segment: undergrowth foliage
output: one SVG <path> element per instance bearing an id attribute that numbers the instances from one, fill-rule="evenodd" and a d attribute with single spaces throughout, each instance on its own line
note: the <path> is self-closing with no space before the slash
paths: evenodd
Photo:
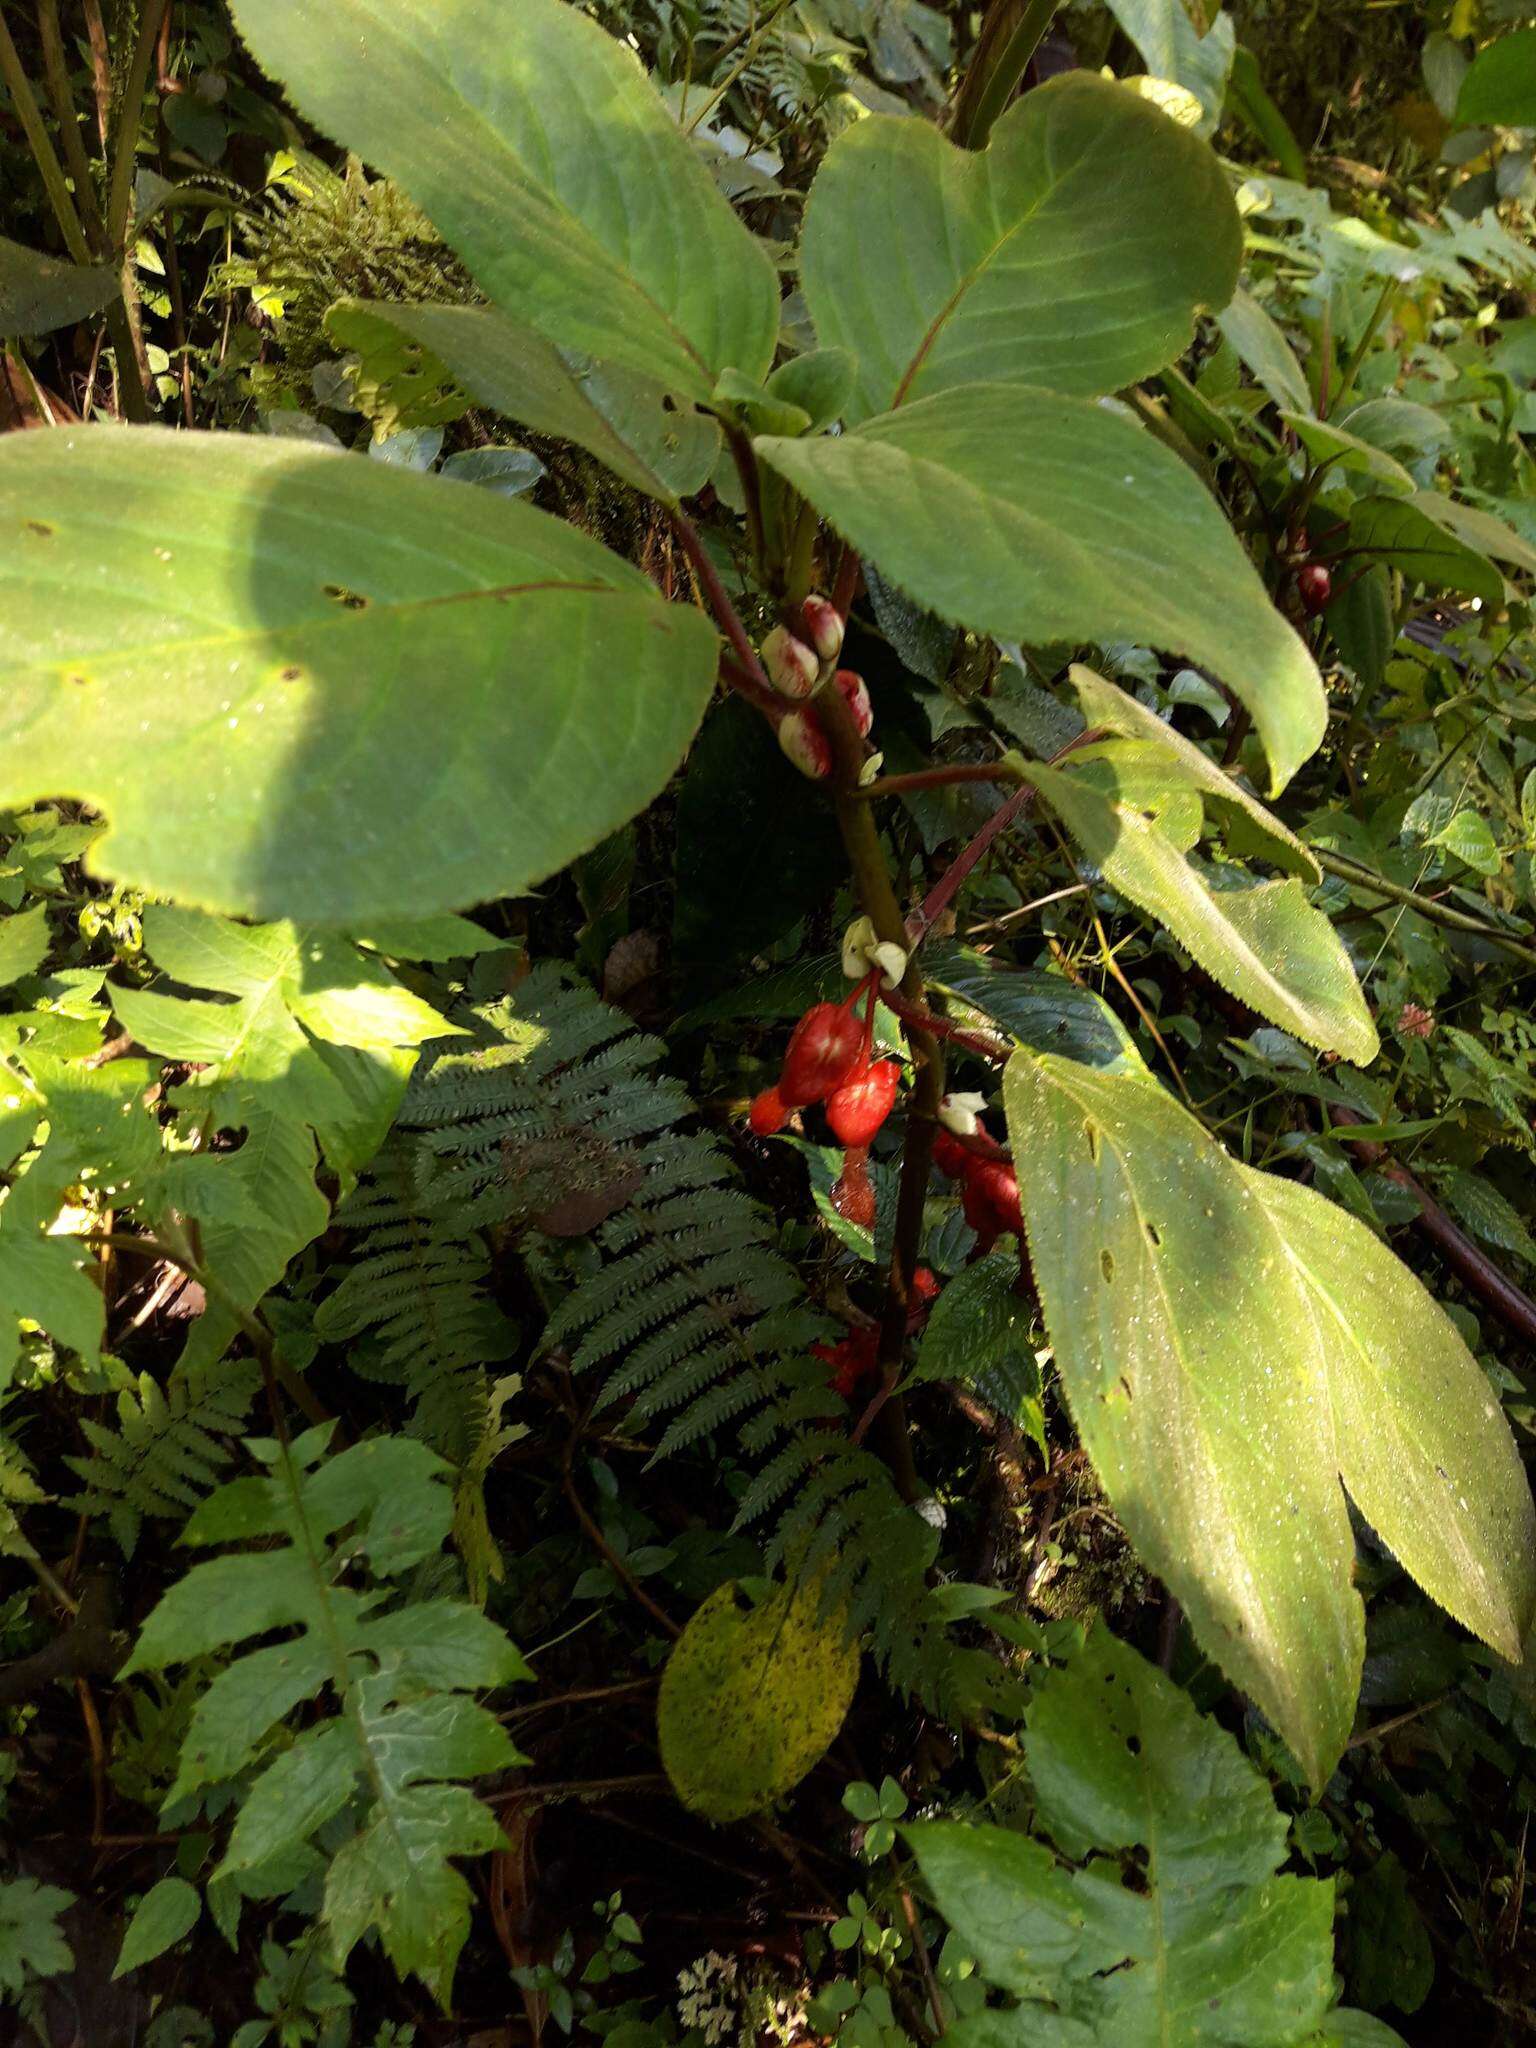
<path id="1" fill-rule="evenodd" d="M 516 0 L 148 0 L 107 10 L 54 0 L 0 27 L 0 1556 L 0 1986 L 25 2041 L 343 2048 L 589 2035 L 623 2048 L 1342 2047 L 1518 2037 L 1536 2013 L 1524 1837 L 1536 1779 L 1536 1513 L 1530 1489 L 1536 927 L 1535 28 L 1486 3 L 1406 9 L 1319 64 L 1275 51 L 1276 9 L 1178 0 Z"/>

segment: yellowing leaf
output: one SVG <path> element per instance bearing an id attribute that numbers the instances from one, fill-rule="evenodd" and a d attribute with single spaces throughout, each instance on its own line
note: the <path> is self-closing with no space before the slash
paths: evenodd
<path id="1" fill-rule="evenodd" d="M 658 1706 L 658 1730 L 663 1764 L 682 1803 L 716 1821 L 736 1820 L 770 1805 L 798 1783 L 832 1743 L 850 1706 L 860 1663 L 857 1647 L 847 1640 L 838 1615 L 822 1613 L 820 1583 L 809 1580 L 776 1588 L 756 1607 L 747 1606 L 733 1581 L 720 1587 L 699 1607 L 671 1652 L 662 1680 Z"/>

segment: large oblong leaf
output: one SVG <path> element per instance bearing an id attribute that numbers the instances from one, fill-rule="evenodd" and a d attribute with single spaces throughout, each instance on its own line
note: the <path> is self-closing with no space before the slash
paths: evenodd
<path id="1" fill-rule="evenodd" d="M 1108 786 L 1089 780 L 1083 771 L 1063 771 L 1028 762 L 1021 770 L 1110 885 L 1164 925 L 1219 983 L 1242 1002 L 1303 1041 L 1363 1065 L 1375 1058 L 1380 1043 L 1347 953 L 1327 917 L 1309 903 L 1299 878 L 1228 889 L 1212 889 L 1156 819 L 1149 818 L 1133 793 L 1115 787 L 1116 750 L 1127 742 L 1112 742 L 1095 750 Z"/>
<path id="2" fill-rule="evenodd" d="M 111 827 L 91 851 L 101 873 L 205 909 L 330 923 L 425 915 L 524 890 L 603 837 L 657 795 L 688 744 L 712 688 L 716 638 L 702 614 L 662 602 L 645 578 L 589 539 L 524 505 L 336 453 L 255 437 L 94 428 L 10 436 L 0 448 L 0 602 L 8 627 L 0 664 L 0 806 L 69 795 L 100 807 Z"/>
<path id="3" fill-rule="evenodd" d="M 1536 1522 L 1519 1457 L 1486 1380 L 1452 1325 L 1408 1270 L 1359 1223 L 1318 1194 L 1240 1166 L 1147 1074 L 1091 1070 L 1054 1055 L 1017 1053 L 1005 1074 L 1005 1104 L 1033 1265 L 1063 1385 L 1085 1445 L 1134 1544 L 1182 1601 L 1201 1646 L 1253 1697 L 1290 1744 L 1315 1786 L 1324 1783 L 1349 1733 L 1363 1654 L 1362 1607 L 1350 1579 L 1354 1548 L 1339 1477 L 1407 1569 L 1458 1618 L 1514 1659 L 1536 1598 Z"/>
<path id="4" fill-rule="evenodd" d="M 322 0 L 234 0 L 235 23 L 256 57 L 318 125 L 404 185 L 493 299 L 555 340 L 661 381 L 683 396 L 707 402 L 719 373 L 730 366 L 759 379 L 771 364 L 778 328 L 778 290 L 770 261 L 737 219 L 626 45 L 562 0 Z"/>
<path id="5" fill-rule="evenodd" d="M 39 334 L 84 318 L 104 308 L 122 289 L 121 271 L 113 265 L 83 266 L 33 250 L 0 236 L 0 336 Z"/>
<path id="6" fill-rule="evenodd" d="M 458 383 L 473 399 L 538 432 L 576 443 L 635 488 L 673 506 L 707 479 L 719 448 L 719 426 L 704 414 L 666 410 L 659 385 L 600 363 L 576 368 L 544 337 L 494 308 L 343 300 L 327 313 L 327 329 L 342 348 L 358 352 L 376 387 L 387 393 L 395 385 L 431 391 L 444 379 Z"/>
<path id="7" fill-rule="evenodd" d="M 1237 283 L 1242 234 L 1228 184 L 1212 151 L 1141 96 L 1086 72 L 1074 72 L 1026 95 L 995 125 L 989 146 L 977 154 L 958 148 L 928 123 L 880 114 L 845 129 L 818 173 L 807 212 L 802 261 L 805 295 L 821 344 L 848 348 L 860 363 L 851 420 L 967 383 L 1013 378 L 1081 396 L 1111 391 L 1163 367 L 1189 346 L 1198 309 L 1224 306 Z"/>
<path id="8" fill-rule="evenodd" d="M 1217 672 L 1250 709 L 1272 766 L 1272 790 L 1281 787 L 1323 738 L 1326 706 L 1316 668 L 1296 633 L 1279 615 L 1216 503 L 1182 462 L 1128 419 L 1107 407 L 1025 385 L 975 384 L 903 406 L 837 438 L 760 438 L 756 449 L 897 586 L 930 611 L 1005 641 L 1139 640 L 1192 658 Z M 944 533 L 964 536 L 960 544 L 938 545 Z"/>

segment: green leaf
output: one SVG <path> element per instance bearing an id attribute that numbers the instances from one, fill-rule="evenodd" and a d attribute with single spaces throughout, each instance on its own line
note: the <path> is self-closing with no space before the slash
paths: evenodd
<path id="1" fill-rule="evenodd" d="M 402 1436 L 373 1439 L 325 1459 L 326 1430 L 315 1430 L 286 1448 L 267 1444 L 271 1476 L 236 1480 L 208 1497 L 186 1526 L 186 1542 L 264 1541 L 264 1548 L 199 1562 L 163 1596 L 146 1619 L 125 1672 L 178 1665 L 282 1627 L 300 1632 L 239 1657 L 216 1675 L 193 1709 L 170 1801 L 256 1765 L 215 1881 L 281 1862 L 354 1801 L 352 1830 L 333 1851 L 323 1906 L 336 1968 L 373 1925 L 396 1969 L 420 1976 L 444 2006 L 469 1924 L 471 1894 L 449 1858 L 494 1849 L 502 1839 L 494 1818 L 461 1781 L 522 1762 L 497 1718 L 467 1695 L 528 1676 L 527 1667 L 502 1632 L 475 1609 L 451 1600 L 428 1601 L 373 1619 L 380 1592 L 355 1589 L 363 1559 L 379 1581 L 399 1578 L 438 1552 L 453 1515 L 447 1466 L 422 1444 Z M 265 1738 L 287 1713 L 325 1686 L 338 1708 L 271 1756 Z"/>
<path id="2" fill-rule="evenodd" d="M 1108 884 L 1166 927 L 1220 984 L 1247 1005 L 1303 1041 L 1363 1065 L 1375 1057 L 1380 1044 L 1348 955 L 1327 917 L 1309 903 L 1300 879 L 1229 888 L 1213 888 L 1130 791 L 1118 789 L 1115 749 L 1127 742 L 1111 742 L 1096 749 L 1095 768 L 1106 774 L 1107 786 L 1095 787 L 1081 770 L 1063 771 L 1025 762 L 1020 769 Z"/>
<path id="3" fill-rule="evenodd" d="M 0 668 L 0 806 L 69 795 L 105 809 L 112 829 L 91 848 L 98 873 L 210 909 L 341 923 L 431 914 L 526 889 L 610 832 L 658 793 L 691 737 L 713 684 L 716 637 L 700 613 L 661 602 L 645 578 L 595 543 L 524 504 L 303 445 L 249 436 L 80 429 L 6 436 L 0 452 L 0 591 L 9 629 Z"/>
<path id="4" fill-rule="evenodd" d="M 828 153 L 809 200 L 802 254 L 804 290 L 820 343 L 848 349 L 859 365 L 850 421 L 964 385 L 1018 379 L 1061 392 L 1092 395 L 1117 389 L 1173 361 L 1190 344 L 1197 310 L 1224 305 L 1237 281 L 1242 235 L 1227 183 L 1211 150 L 1138 95 L 1080 70 L 1034 89 L 998 120 L 985 151 L 962 151 L 926 122 L 880 114 L 848 126 Z"/>
<path id="5" fill-rule="evenodd" d="M 1207 805 L 1215 808 L 1230 831 L 1241 831 L 1245 843 L 1276 865 L 1316 883 L 1321 880 L 1321 870 L 1314 855 L 1279 819 L 1173 726 L 1134 697 L 1081 663 L 1073 663 L 1068 673 L 1088 725 L 1156 745 L 1166 758 L 1168 773 L 1199 792 Z"/>
<path id="6" fill-rule="evenodd" d="M 1432 589 L 1468 593 L 1498 607 L 1504 600 L 1504 578 L 1485 555 L 1462 543 L 1427 515 L 1419 501 L 1370 496 L 1357 502 L 1350 513 L 1349 546 L 1386 563 L 1406 578 Z"/>
<path id="7" fill-rule="evenodd" d="M 1218 10 L 1203 33 L 1197 29 L 1183 0 L 1108 0 L 1109 10 L 1138 51 L 1152 76 L 1177 84 L 1194 95 L 1202 110 L 1200 133 L 1210 135 L 1221 116 L 1234 56 L 1235 32 L 1232 17 Z"/>
<path id="8" fill-rule="evenodd" d="M 1363 472 L 1384 487 L 1407 494 L 1415 490 L 1413 476 L 1389 454 L 1331 421 L 1323 421 L 1314 416 L 1309 406 L 1305 411 L 1284 407 L 1280 408 L 1280 416 L 1294 431 L 1304 447 L 1319 463 L 1336 464 L 1347 470 Z"/>
<path id="9" fill-rule="evenodd" d="M 1407 1571 L 1461 1622 L 1513 1660 L 1536 1597 L 1536 1517 L 1514 1444 L 1486 1379 L 1443 1311 L 1370 1230 L 1310 1188 L 1241 1167 L 1147 1075 L 1097 1072 L 1059 1058 L 1019 1052 L 1006 1070 L 1005 1101 L 1033 1266 L 1063 1386 L 1086 1448 L 1137 1550 L 1177 1594 L 1205 1651 L 1252 1695 L 1295 1752 L 1314 1787 L 1324 1784 L 1349 1734 L 1363 1653 L 1362 1605 L 1350 1581 L 1354 1546 L 1339 1480 Z"/>
<path id="10" fill-rule="evenodd" d="M 1462 79 L 1455 106 L 1455 122 L 1458 127 L 1501 126 L 1536 129 L 1536 29 L 1524 28 L 1505 34 L 1478 52 Z"/>
<path id="11" fill-rule="evenodd" d="M 533 329 L 492 308 L 427 304 L 402 306 L 344 299 L 330 310 L 325 324 L 339 347 L 360 354 L 376 407 L 415 388 L 434 390 L 450 377 L 476 400 L 524 426 L 583 447 L 627 483 L 669 505 L 699 489 L 714 467 L 720 440 L 717 423 L 699 414 L 664 409 L 662 388 L 649 379 L 562 353 Z"/>
<path id="12" fill-rule="evenodd" d="M 130 1971 L 156 1959 L 190 1932 L 200 1916 L 201 1904 L 196 1888 L 178 1876 L 167 1876 L 142 1896 L 127 1926 L 113 1977 L 114 1981 Z"/>
<path id="13" fill-rule="evenodd" d="M 771 263 L 719 193 L 706 167 L 647 80 L 632 49 L 564 0 L 450 0 L 405 14 L 389 0 L 333 0 L 315 9 L 284 0 L 235 0 L 234 21 L 257 59 L 320 127 L 403 185 L 465 261 L 491 299 L 553 340 L 660 382 L 680 396 L 707 404 L 720 371 L 732 367 L 760 379 L 770 368 L 778 332 L 778 287 Z"/>
<path id="14" fill-rule="evenodd" d="M 61 1914 L 73 1901 L 74 1895 L 59 1887 L 42 1884 L 29 1877 L 12 1877 L 0 1881 L 0 1992 L 20 1996 L 30 1976 L 49 1977 L 68 1969 L 73 1959 L 68 1941 L 56 1922 Z"/>
<path id="15" fill-rule="evenodd" d="M 1437 1174 L 1437 1184 L 1453 1212 L 1470 1231 L 1498 1249 L 1513 1251 L 1528 1265 L 1536 1268 L 1536 1242 L 1518 1212 L 1500 1191 L 1482 1176 L 1466 1169 L 1450 1167 Z"/>
<path id="16" fill-rule="evenodd" d="M 1458 812 L 1427 843 L 1442 847 L 1456 859 L 1483 875 L 1497 875 L 1502 864 L 1499 849 L 1488 821 L 1476 811 L 1463 810 Z"/>
<path id="17" fill-rule="evenodd" d="M 1363 686 L 1374 688 L 1384 681 L 1386 666 L 1395 641 L 1390 579 L 1385 568 L 1378 564 L 1347 580 L 1328 605 L 1325 623 L 1339 655 Z"/>
<path id="18" fill-rule="evenodd" d="M 937 1904 L 987 1979 L 1023 1999 L 1010 2039 L 1132 2048 L 1208 2043 L 1214 2048 L 1289 2048 L 1323 2019 L 1332 1993 L 1333 1882 L 1275 1874 L 1286 1853 L 1286 1824 L 1263 1779 L 1224 1730 L 1202 1716 L 1171 1681 L 1100 1627 L 1066 1667 L 1038 1678 L 1026 1717 L 1025 1756 L 1037 1804 L 1038 1826 L 1057 1851 L 1001 1827 L 940 1820 L 909 1825 L 904 1831 Z M 1113 1857 L 1144 1851 L 1144 1873 L 1133 1889 L 1120 1881 Z M 1081 2027 L 1081 2033 L 1050 2031 L 1053 2016 Z M 967 2022 L 949 2038 L 964 2048 Z"/>
<path id="19" fill-rule="evenodd" d="M 1436 491 L 1415 492 L 1412 502 L 1432 522 L 1465 546 L 1493 560 L 1536 574 L 1536 547 L 1494 514 L 1447 497 Z"/>
<path id="20" fill-rule="evenodd" d="M 104 308 L 122 292 L 122 276 L 116 265 L 82 266 L 35 251 L 0 236 L 0 336 L 35 335 L 82 320 Z"/>
<path id="21" fill-rule="evenodd" d="M 1128 1062 L 1138 1067 L 1143 1063 L 1128 1033 L 1104 1000 L 1086 986 L 1044 969 L 1020 969 L 965 947 L 930 948 L 924 952 L 925 976 L 957 1001 L 956 1020 L 1002 1031 L 1035 1050 L 1059 1052 L 1090 1065 L 1116 1067 Z"/>
<path id="22" fill-rule="evenodd" d="M 681 1803 L 717 1822 L 734 1821 L 768 1806 L 798 1784 L 835 1739 L 851 1702 L 859 1668 L 858 1648 L 848 1640 L 838 1614 L 823 1612 L 820 1583 L 813 1578 L 774 1588 L 756 1607 L 746 1606 L 734 1581 L 722 1585 L 697 1609 L 668 1657 L 658 1699 L 658 1734 L 663 1764 Z"/>
<path id="23" fill-rule="evenodd" d="M 46 905 L 40 903 L 28 910 L 0 918 L 0 987 L 7 987 L 33 974 L 46 958 L 50 944 Z"/>
<path id="24" fill-rule="evenodd" d="M 948 1379 L 973 1388 L 1000 1414 L 1044 1446 L 1044 1417 L 1041 1402 L 1041 1376 L 1032 1339 L 1033 1319 L 1029 1302 L 1019 1291 L 1019 1267 L 1015 1255 L 993 1253 L 962 1270 L 944 1287 L 924 1329 L 914 1370 L 916 1380 Z"/>
<path id="25" fill-rule="evenodd" d="M 1260 303 L 1240 287 L 1217 317 L 1217 325 L 1242 362 L 1278 407 L 1309 416 L 1314 408 L 1304 373 L 1280 327 Z"/>
<path id="26" fill-rule="evenodd" d="M 1319 744 L 1326 722 L 1317 671 L 1300 640 L 1277 612 L 1222 513 L 1183 462 L 1124 417 L 1103 406 L 1019 385 L 974 385 L 905 406 L 834 439 L 761 439 L 757 450 L 897 586 L 930 611 L 1003 640 L 1042 643 L 1126 639 L 1185 655 L 1220 674 L 1251 711 L 1271 761 L 1273 794 Z M 936 530 L 964 533 L 964 547 L 935 547 Z"/>

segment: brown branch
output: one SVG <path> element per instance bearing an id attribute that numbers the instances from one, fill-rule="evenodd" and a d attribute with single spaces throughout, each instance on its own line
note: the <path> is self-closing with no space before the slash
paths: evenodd
<path id="1" fill-rule="evenodd" d="M 1384 1146 L 1370 1139 L 1348 1140 L 1358 1157 L 1413 1195 L 1421 1210 L 1415 1224 L 1435 1245 L 1460 1280 L 1515 1334 L 1528 1343 L 1536 1343 L 1536 1304 L 1467 1237 L 1406 1166 L 1390 1158 Z M 1330 1117 L 1335 1124 L 1354 1124 L 1365 1120 L 1343 1105 L 1334 1105 Z"/>
<path id="2" fill-rule="evenodd" d="M 632 1572 L 614 1550 L 599 1526 L 581 1502 L 572 1471 L 576 1437 L 572 1436 L 568 1442 L 562 1463 L 562 1487 L 568 1501 L 585 1535 L 632 1597 L 674 1641 L 683 1630 L 649 1595 Z"/>

